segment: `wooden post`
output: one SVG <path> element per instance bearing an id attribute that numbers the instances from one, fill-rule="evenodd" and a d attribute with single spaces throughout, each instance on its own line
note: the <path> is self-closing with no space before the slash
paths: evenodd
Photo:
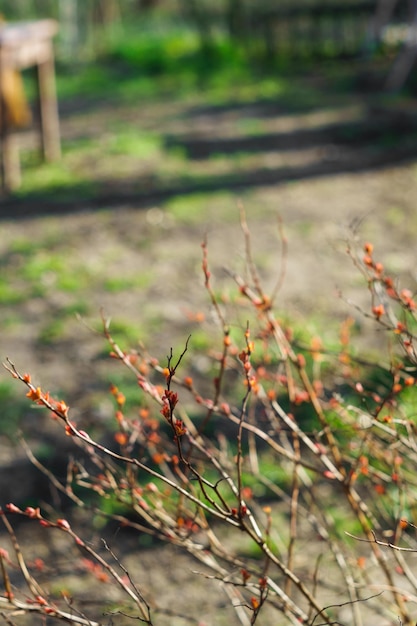
<path id="1" fill-rule="evenodd" d="M 45 160 L 52 161 L 60 158 L 61 154 L 59 124 L 58 107 L 56 95 L 55 78 L 52 44 L 49 44 L 50 49 L 50 53 L 45 61 L 37 65 L 38 77 L 38 90 L 42 144 L 43 153 Z"/>
<path id="2" fill-rule="evenodd" d="M 19 155 L 17 139 L 14 135 L 10 127 L 7 113 L 6 104 L 2 90 L 0 88 L 0 169 L 1 187 L 4 191 L 13 190 L 19 187 L 21 183 L 21 176 Z M 0 51 L 0 85 L 3 84 L 4 76 L 7 66 L 7 59 L 4 51 Z"/>

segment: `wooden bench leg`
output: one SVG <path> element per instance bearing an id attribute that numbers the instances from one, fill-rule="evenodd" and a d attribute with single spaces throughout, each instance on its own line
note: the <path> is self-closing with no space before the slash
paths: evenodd
<path id="1" fill-rule="evenodd" d="M 10 191 L 18 188 L 21 183 L 21 175 L 18 143 L 16 138 L 8 127 L 6 117 L 5 106 L 0 95 L 0 167 L 1 187 L 4 192 Z"/>
<path id="2" fill-rule="evenodd" d="M 13 133 L 6 133 L 6 135 L 2 137 L 1 141 L 3 174 L 2 181 L 3 179 L 3 189 L 6 191 L 14 190 L 20 187 L 21 183 L 21 172 L 19 154 L 19 148 L 17 138 Z"/>
<path id="3" fill-rule="evenodd" d="M 56 95 L 54 64 L 52 46 L 51 44 L 50 54 L 47 60 L 37 66 L 38 82 L 38 91 L 40 115 L 42 143 L 43 154 L 46 161 L 51 161 L 59 159 L 61 154 L 58 107 Z"/>

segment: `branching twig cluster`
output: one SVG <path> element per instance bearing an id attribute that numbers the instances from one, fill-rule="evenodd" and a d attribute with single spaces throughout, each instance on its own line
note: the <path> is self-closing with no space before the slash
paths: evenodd
<path id="1" fill-rule="evenodd" d="M 343 325 L 339 346 L 327 351 L 316 337 L 300 342 L 289 325 L 279 320 L 273 306 L 282 281 L 282 275 L 270 296 L 264 292 L 252 253 L 249 229 L 242 215 L 249 278 L 232 273 L 238 292 L 235 303 L 247 315 L 247 324 L 237 332 L 212 286 L 207 243 L 203 243 L 203 273 L 207 290 L 222 333 L 221 348 L 213 357 L 212 396 L 200 394 L 199 384 L 186 373 L 186 361 L 192 349 L 192 336 L 176 359 L 171 350 L 164 364 L 144 352 L 122 350 L 112 336 L 110 323 L 103 317 L 103 333 L 110 345 L 111 357 L 125 365 L 138 382 L 139 418 L 126 409 L 125 394 L 114 385 L 111 390 L 115 405 L 114 446 L 105 445 L 77 426 L 66 403 L 51 397 L 8 361 L 5 368 L 28 388 L 27 398 L 47 409 L 73 440 L 80 459 L 69 463 L 66 481 L 61 481 L 39 462 L 23 442 L 32 461 L 75 506 L 87 508 L 126 527 L 155 536 L 190 553 L 205 569 L 199 574 L 217 582 L 234 607 L 240 624 L 254 624 L 264 611 L 275 612 L 290 624 L 366 624 L 361 612 L 364 606 L 393 623 L 411 624 L 416 615 L 417 578 L 406 557 L 417 550 L 413 519 L 417 489 L 417 441 L 412 404 L 416 397 L 416 305 L 411 292 L 400 288 L 373 257 L 372 244 L 366 244 L 363 259 L 349 247 L 349 253 L 366 279 L 372 299 L 369 315 L 403 351 L 392 349 L 391 365 L 374 370 L 352 355 L 347 322 Z M 23 516 L 44 527 L 46 532 L 64 532 L 126 597 L 138 621 L 153 625 L 155 612 L 132 576 L 108 545 L 104 556 L 84 540 L 67 519 L 46 514 L 37 508 L 8 503 L 0 515 L 13 545 L 14 557 L 0 549 L 3 590 L 0 599 L 0 613 L 9 624 L 19 615 L 35 612 L 74 624 L 99 624 L 37 582 L 27 566 L 10 520 L 13 515 Z M 28 591 L 16 590 L 10 581 L 9 569 L 19 568 Z M 118 512 L 104 511 L 100 504 L 111 497 L 118 505 Z M 376 370 L 385 374 L 377 384 L 370 378 Z M 229 538 L 237 533 L 242 551 Z M 282 525 L 282 509 L 289 522 Z"/>

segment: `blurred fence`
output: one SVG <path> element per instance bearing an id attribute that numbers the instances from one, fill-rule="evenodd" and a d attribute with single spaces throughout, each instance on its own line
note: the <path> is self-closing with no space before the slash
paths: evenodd
<path id="1" fill-rule="evenodd" d="M 363 45 L 369 33 L 370 22 L 375 12 L 375 1 L 370 0 L 362 2 L 315 3 L 317 4 L 295 3 L 291 5 L 263 6 L 256 6 L 224 16 L 211 14 L 208 21 L 213 23 L 225 17 L 228 30 L 231 37 L 242 42 L 249 51 L 268 60 L 272 60 L 279 56 L 288 58 L 332 56 L 338 57 L 357 53 Z"/>
<path id="2" fill-rule="evenodd" d="M 249 57 L 270 61 L 281 57 L 292 58 L 332 56 L 338 58 L 355 55 L 376 45 L 386 24 L 393 21 L 409 22 L 412 18 L 411 13 L 416 11 L 416 0 L 2 0 L 0 9 L 7 20 L 19 20 L 31 18 L 53 17 L 60 21 L 60 35 L 58 43 L 58 55 L 66 57 L 94 56 L 103 51 L 114 36 L 120 36 L 126 26 L 136 22 L 142 25 L 144 14 L 154 13 L 170 19 L 181 20 L 183 25 L 198 31 L 202 47 L 213 45 L 219 34 L 230 38 L 233 43 L 242 47 Z M 143 36 L 144 30 L 138 27 L 138 37 Z"/>
<path id="3" fill-rule="evenodd" d="M 214 3 L 196 0 L 183 0 L 184 11 L 200 30 L 206 43 L 219 28 L 228 33 L 232 40 L 240 42 L 250 55 L 267 60 L 273 60 L 281 56 L 287 58 L 341 57 L 354 56 L 375 46 L 380 42 L 384 27 L 391 21 L 409 23 L 413 18 L 413 0 L 317 0 L 269 1 L 231 0 Z"/>
<path id="4" fill-rule="evenodd" d="M 303 4 L 266 9 L 262 11 L 255 10 L 252 14 L 248 13 L 247 34 L 249 41 L 254 41 L 263 46 L 262 53 L 265 58 L 272 60 L 279 56 L 290 58 L 309 57 L 343 57 L 355 55 L 364 49 L 372 36 L 372 23 L 375 13 L 376 1 L 371 0 L 360 2 L 319 3 L 307 5 Z"/>

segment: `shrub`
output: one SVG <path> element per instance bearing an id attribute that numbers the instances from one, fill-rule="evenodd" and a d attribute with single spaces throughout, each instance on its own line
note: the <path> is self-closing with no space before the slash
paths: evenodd
<path id="1" fill-rule="evenodd" d="M 301 340 L 274 312 L 274 301 L 282 281 L 282 275 L 271 295 L 266 294 L 252 259 L 250 236 L 243 218 L 249 279 L 232 274 L 238 293 L 234 303 L 245 326 L 233 325 L 212 285 L 207 246 L 203 243 L 202 275 L 222 335 L 207 351 L 214 373 L 213 380 L 194 380 L 188 372 L 192 363 L 192 338 L 187 339 L 177 355 L 170 349 L 165 363 L 140 350 L 122 351 L 113 338 L 109 322 L 103 317 L 103 333 L 110 346 L 110 356 L 128 369 L 138 384 L 138 411 L 126 410 L 124 390 L 111 386 L 115 418 L 111 444 L 78 428 L 65 401 L 53 398 L 10 362 L 5 365 L 13 377 L 27 386 L 29 399 L 45 408 L 74 444 L 74 458 L 69 461 L 67 479 L 60 480 L 27 451 L 36 466 L 50 477 L 55 489 L 74 505 L 88 511 L 92 525 L 98 517 L 144 536 L 151 536 L 189 553 L 203 568 L 196 576 L 215 581 L 234 607 L 237 623 L 254 624 L 261 615 L 272 624 L 365 624 L 409 624 L 416 621 L 417 580 L 411 561 L 416 550 L 417 441 L 415 419 L 416 398 L 416 304 L 410 291 L 401 287 L 374 258 L 372 244 L 366 243 L 362 257 L 352 245 L 347 251 L 364 277 L 371 296 L 370 310 L 362 312 L 377 324 L 390 343 L 389 360 L 371 364 L 363 355 L 355 357 L 350 345 L 350 320 L 342 324 L 338 346 L 327 349 L 317 336 Z M 121 621 L 127 616 L 145 624 L 157 624 L 160 606 L 151 604 L 113 549 L 105 541 L 103 551 L 87 540 L 91 529 L 77 530 L 75 510 L 68 509 L 66 517 L 38 507 L 7 503 L 0 515 L 10 536 L 14 556 L 2 547 L 0 554 L 4 590 L 0 598 L 0 612 L 9 623 L 19 615 L 38 615 L 75 624 L 99 624 L 104 611 Z M 50 532 L 64 533 L 83 554 L 83 562 L 97 581 L 120 588 L 126 600 L 102 602 L 99 613 L 86 616 L 66 594 L 53 592 L 54 562 L 49 562 L 46 583 L 40 583 L 34 567 L 28 567 L 10 521 L 18 515 Z M 173 579 L 172 586 L 178 585 L 178 602 L 171 615 L 187 613 L 188 591 Z M 27 587 L 26 592 L 12 585 L 10 573 L 19 570 Z"/>

